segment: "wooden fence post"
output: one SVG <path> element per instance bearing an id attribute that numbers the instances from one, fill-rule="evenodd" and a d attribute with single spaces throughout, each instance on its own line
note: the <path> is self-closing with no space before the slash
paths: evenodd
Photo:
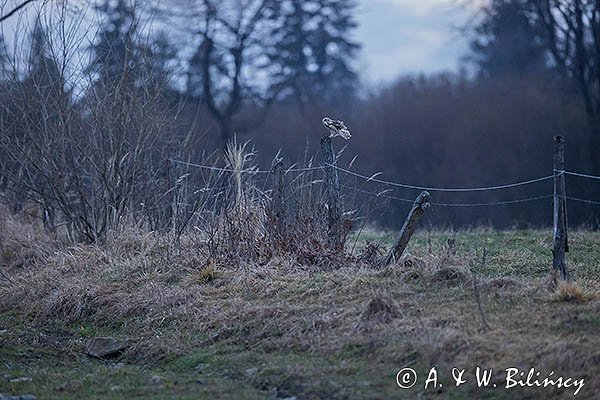
<path id="1" fill-rule="evenodd" d="M 388 254 L 385 260 L 385 265 L 388 265 L 401 257 L 407 246 L 416 228 L 418 221 L 425 211 L 430 205 L 430 193 L 426 191 L 422 191 L 416 199 L 410 212 L 401 230 L 398 240 Z"/>
<path id="2" fill-rule="evenodd" d="M 273 190 L 272 205 L 272 209 L 275 227 L 275 232 L 278 240 L 282 240 L 285 236 L 285 178 L 284 163 L 282 158 L 277 158 L 273 161 L 272 172 L 274 174 L 275 186 Z"/>
<path id="3" fill-rule="evenodd" d="M 164 198 L 168 201 L 168 207 L 165 208 L 165 224 L 164 229 L 168 231 L 169 229 L 173 232 L 177 232 L 177 217 L 180 212 L 178 202 L 178 179 L 181 175 L 180 173 L 181 165 L 168 159 L 165 164 L 165 193 L 168 197 Z M 178 150 L 176 157 L 176 159 L 180 159 L 180 153 Z"/>
<path id="4" fill-rule="evenodd" d="M 175 212 L 174 207 L 174 195 L 175 197 L 174 182 L 178 179 L 175 177 L 176 167 L 175 163 L 171 161 L 172 160 L 168 158 L 163 161 L 162 179 L 163 177 L 162 187 L 163 199 L 167 202 L 168 206 L 156 211 L 158 227 L 157 227 L 161 232 L 168 231 L 170 226 L 174 229 L 172 219 Z M 146 212 L 151 213 L 152 209 Z M 164 214 L 160 214 L 164 211 Z"/>
<path id="5" fill-rule="evenodd" d="M 554 154 L 553 158 L 554 170 L 554 186 L 553 209 L 553 275 L 563 280 L 569 280 L 570 276 L 565 261 L 565 253 L 568 252 L 568 232 L 566 208 L 566 191 L 564 171 L 565 167 L 564 150 L 564 140 L 562 136 L 554 136 Z"/>
<path id="6" fill-rule="evenodd" d="M 339 176 L 335 167 L 336 163 L 336 159 L 332 143 L 331 137 L 326 136 L 321 139 L 321 148 L 323 156 L 327 165 L 325 169 L 326 175 L 326 181 L 328 204 L 328 232 L 330 244 L 336 248 L 340 247 L 342 234 L 341 219 L 340 190 Z"/>

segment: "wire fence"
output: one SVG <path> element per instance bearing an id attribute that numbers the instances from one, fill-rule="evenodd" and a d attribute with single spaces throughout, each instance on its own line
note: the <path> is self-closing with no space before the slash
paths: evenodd
<path id="1" fill-rule="evenodd" d="M 565 175 L 594 180 L 600 180 L 600 176 L 586 174 L 570 171 L 561 171 L 555 170 L 553 175 L 539 177 L 506 184 L 476 187 L 439 187 L 409 184 L 391 181 L 380 178 L 381 172 L 369 175 L 343 168 L 333 164 L 325 163 L 324 165 L 299 168 L 291 167 L 285 170 L 286 173 L 299 173 L 310 172 L 332 168 L 347 175 L 360 179 L 365 183 L 376 183 L 388 188 L 378 192 L 370 191 L 353 186 L 342 184 L 341 187 L 351 191 L 376 198 L 380 198 L 412 204 L 415 200 L 395 196 L 390 194 L 396 188 L 418 190 L 424 190 L 432 192 L 463 193 L 490 192 L 523 187 L 551 180 L 558 176 Z M 444 207 L 489 207 L 523 203 L 552 199 L 556 195 L 552 193 L 523 198 L 483 202 L 430 202 L 431 206 Z M 273 170 L 262 170 L 257 168 L 241 169 L 233 169 L 193 163 L 174 159 L 168 159 L 172 162 L 190 167 L 204 169 L 223 173 L 258 174 L 271 174 Z M 566 200 L 594 205 L 600 205 L 600 201 L 570 196 L 565 196 Z"/>
<path id="2" fill-rule="evenodd" d="M 553 179 L 554 175 L 547 176 L 514 183 L 494 186 L 462 188 L 453 188 L 433 187 L 413 185 L 383 180 L 375 177 L 381 173 L 374 174 L 370 176 L 365 175 L 333 165 L 327 163 L 327 166 L 334 168 L 337 170 L 347 174 L 364 180 L 368 182 L 374 182 L 389 186 L 419 190 L 424 190 L 432 192 L 467 192 L 492 191 L 505 189 L 529 185 L 535 183 Z"/>
<path id="3" fill-rule="evenodd" d="M 559 171 L 558 172 L 564 173 L 564 174 L 578 177 L 587 178 L 589 179 L 600 180 L 600 176 L 597 176 L 579 173 L 567 171 Z"/>
<path id="4" fill-rule="evenodd" d="M 273 172 L 272 170 L 261 170 L 257 168 L 243 169 L 238 169 L 224 168 L 199 164 L 178 160 L 173 159 L 169 159 L 169 161 L 179 164 L 191 167 L 215 171 L 220 172 L 248 174 L 269 174 Z M 323 169 L 322 165 L 317 167 L 293 168 L 286 169 L 286 173 L 301 172 L 313 171 L 317 170 L 321 170 Z"/>

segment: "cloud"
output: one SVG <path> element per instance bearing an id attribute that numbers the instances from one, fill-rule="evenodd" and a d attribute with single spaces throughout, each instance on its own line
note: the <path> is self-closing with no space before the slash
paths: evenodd
<path id="1" fill-rule="evenodd" d="M 467 50 L 466 40 L 458 34 L 457 27 L 462 25 L 474 10 L 466 7 L 461 0 L 360 0 L 357 15 L 360 26 L 355 39 L 363 43 L 363 58 L 361 62 L 365 67 L 367 81 L 391 80 L 403 73 L 433 72 L 456 68 L 460 59 Z M 474 5 L 475 1 L 468 4 Z"/>
<path id="2" fill-rule="evenodd" d="M 375 0 L 373 1 L 377 3 L 387 4 L 393 7 L 403 8 L 409 10 L 415 15 L 422 16 L 426 16 L 431 13 L 443 9 L 447 9 L 450 7 L 454 7 L 457 5 L 457 1 L 447 0 Z"/>

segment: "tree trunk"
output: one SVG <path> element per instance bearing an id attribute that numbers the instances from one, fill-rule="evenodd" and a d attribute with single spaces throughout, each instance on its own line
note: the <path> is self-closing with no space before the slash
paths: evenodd
<path id="1" fill-rule="evenodd" d="M 591 170 L 597 173 L 600 169 L 600 116 L 590 116 L 591 137 L 589 150 L 590 152 L 589 156 L 590 158 Z"/>
<path id="2" fill-rule="evenodd" d="M 228 119 L 222 119 L 218 121 L 219 125 L 220 142 L 220 146 L 223 152 L 224 153 L 230 140 L 233 135 L 231 125 L 231 121 Z"/>
<path id="3" fill-rule="evenodd" d="M 588 115 L 590 128 L 590 137 L 588 149 L 589 153 L 589 170 L 591 174 L 597 174 L 600 170 L 600 116 L 593 117 L 595 116 Z M 594 199 L 600 197 L 600 185 L 590 185 L 585 188 L 586 196 Z"/>

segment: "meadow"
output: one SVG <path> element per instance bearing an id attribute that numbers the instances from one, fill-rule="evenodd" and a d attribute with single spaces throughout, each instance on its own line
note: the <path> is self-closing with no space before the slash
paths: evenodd
<path id="1" fill-rule="evenodd" d="M 425 69 L 398 75 L 418 55 L 411 48 L 424 27 L 408 28 L 410 3 L 445 14 L 432 24 L 441 28 L 450 9 L 438 2 L 377 2 L 407 13 L 399 23 L 374 23 L 402 30 L 377 37 L 377 43 L 411 41 L 401 53 L 388 54 L 390 80 L 377 83 L 366 78 L 357 21 L 365 13 L 354 0 L 219 0 L 154 2 L 118 0 L 87 2 L 12 0 L 0 10 L 0 122 L 0 400 L 65 399 L 501 399 L 598 398 L 600 365 L 600 228 L 598 214 L 600 195 L 600 74 L 596 73 L 600 56 L 600 2 L 504 0 L 473 3 L 470 25 L 444 36 L 444 43 L 462 40 L 466 54 L 456 56 L 456 70 Z M 390 229 L 417 227 L 417 217 L 426 212 L 406 251 L 388 266 L 382 262 L 398 234 Z M 573 227 L 566 260 L 573 280 L 559 283 L 552 274 L 553 223 L 557 265 L 561 259 L 567 222 Z M 483 225 L 496 227 L 444 231 L 441 227 Z M 483 385 L 476 380 L 483 369 L 490 374 Z"/>
<path id="2" fill-rule="evenodd" d="M 585 380 L 576 398 L 593 398 L 599 389 L 600 357 L 598 279 L 600 268 L 600 232 L 571 232 L 568 262 L 575 284 L 551 288 L 551 232 L 546 230 L 512 230 L 418 231 L 402 259 L 388 267 L 378 267 L 375 261 L 393 241 L 394 233 L 368 229 L 347 241 L 346 251 L 321 262 L 308 263 L 291 253 L 276 254 L 264 263 L 210 259 L 196 236 L 184 236 L 176 255 L 164 235 L 125 230 L 110 235 L 104 244 L 63 246 L 52 241 L 42 230 L 15 217 L 4 217 L 2 227 L 3 276 L 0 280 L 0 395 L 11 396 L 29 394 L 41 399 L 217 399 L 455 399 L 572 398 L 576 387 L 505 387 L 506 368 L 540 372 L 541 380 L 554 370 L 556 375 Z M 110 359 L 96 359 L 85 354 L 90 337 L 106 336 L 129 340 L 126 351 Z M 411 389 L 400 389 L 395 376 L 403 368 L 413 368 L 420 378 Z M 488 387 L 477 388 L 475 367 L 495 369 Z M 456 388 L 452 368 L 465 369 L 465 382 Z M 436 387 L 423 388 L 432 367 L 438 372 Z"/>

